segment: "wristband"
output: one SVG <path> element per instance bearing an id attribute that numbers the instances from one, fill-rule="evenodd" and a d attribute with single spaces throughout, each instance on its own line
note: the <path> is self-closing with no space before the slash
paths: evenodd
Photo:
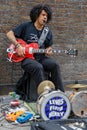
<path id="1" fill-rule="evenodd" d="M 15 45 L 16 50 L 20 45 L 19 43 Z"/>

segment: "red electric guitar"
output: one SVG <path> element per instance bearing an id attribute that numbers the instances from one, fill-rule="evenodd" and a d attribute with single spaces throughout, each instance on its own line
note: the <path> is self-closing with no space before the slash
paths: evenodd
<path id="1" fill-rule="evenodd" d="M 34 53 L 44 53 L 48 51 L 45 49 L 39 49 L 39 47 L 37 43 L 34 43 L 28 44 L 24 41 L 21 39 L 16 40 L 24 47 L 25 47 L 25 56 L 24 57 L 18 56 L 17 51 L 15 48 L 15 45 L 14 44 L 10 44 L 9 48 L 7 48 L 8 58 L 9 61 L 16 62 L 20 62 L 25 58 L 29 58 L 34 59 L 34 55 L 33 57 Z M 78 52 L 76 49 L 62 50 L 54 50 L 53 48 L 52 52 L 55 53 L 65 53 L 69 55 L 76 56 L 77 56 Z"/>

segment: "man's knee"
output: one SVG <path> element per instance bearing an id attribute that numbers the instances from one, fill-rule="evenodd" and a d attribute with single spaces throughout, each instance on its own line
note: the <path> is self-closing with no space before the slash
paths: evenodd
<path id="1" fill-rule="evenodd" d="M 41 71 L 42 70 L 43 71 L 44 70 L 42 65 L 40 64 L 39 64 L 35 66 L 35 70 L 37 71 Z"/>
<path id="2" fill-rule="evenodd" d="M 56 62 L 53 63 L 53 69 L 54 67 L 56 71 L 56 69 L 60 70 L 60 67 L 58 63 Z"/>

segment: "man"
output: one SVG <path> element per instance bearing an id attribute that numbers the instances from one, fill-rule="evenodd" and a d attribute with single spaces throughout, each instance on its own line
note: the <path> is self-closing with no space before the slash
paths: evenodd
<path id="1" fill-rule="evenodd" d="M 49 56 L 53 54 L 52 51 L 53 39 L 52 33 L 50 29 L 49 30 L 49 31 L 44 42 L 40 47 L 42 49 L 47 49 L 46 53 L 40 54 L 41 53 L 36 53 L 34 54 L 35 60 L 34 60 L 30 58 L 25 58 L 21 63 L 21 65 L 24 71 L 28 73 L 33 79 L 35 81 L 37 88 L 42 81 L 46 80 L 45 73 L 45 71 L 49 72 L 51 76 L 50 78 L 51 80 L 54 84 L 56 88 L 57 91 L 58 89 L 64 92 L 64 90 L 61 77 L 59 65 L 57 64 L 55 60 L 51 59 Z M 8 32 L 7 35 L 8 39 L 14 44 L 16 49 L 19 56 L 24 56 L 25 54 L 25 48 L 21 45 L 20 44 L 16 39 L 19 38 L 23 39 L 28 44 L 32 44 L 30 43 L 34 42 L 38 44 L 38 41 L 40 37 L 45 25 L 50 21 L 52 17 L 52 13 L 51 8 L 47 5 L 38 4 L 31 9 L 30 14 L 31 21 L 30 22 L 26 22 L 19 25 L 13 29 Z"/>

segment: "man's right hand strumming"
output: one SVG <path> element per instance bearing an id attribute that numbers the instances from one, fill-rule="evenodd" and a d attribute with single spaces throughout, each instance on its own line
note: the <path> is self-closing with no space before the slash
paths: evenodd
<path id="1" fill-rule="evenodd" d="M 22 47 L 19 42 L 16 46 L 16 50 L 18 55 L 23 57 L 25 54 L 25 47 Z"/>

